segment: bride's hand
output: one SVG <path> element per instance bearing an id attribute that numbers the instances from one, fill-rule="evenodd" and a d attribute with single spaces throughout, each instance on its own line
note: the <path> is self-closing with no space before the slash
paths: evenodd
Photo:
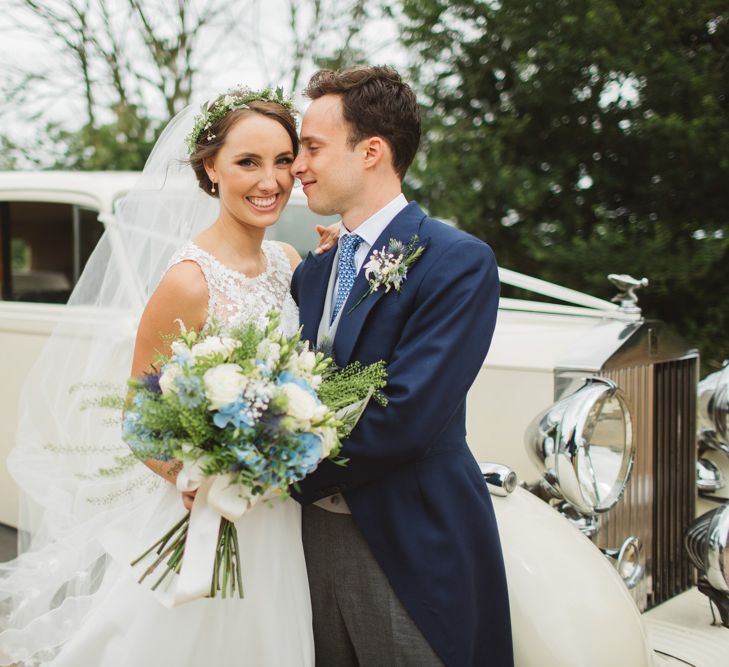
<path id="1" fill-rule="evenodd" d="M 195 491 L 184 492 L 183 491 L 181 495 L 183 504 L 189 512 L 192 508 L 193 502 L 196 496 L 197 490 L 193 490 Z"/>
<path id="2" fill-rule="evenodd" d="M 326 227 L 317 224 L 314 229 L 320 236 L 319 244 L 315 250 L 315 254 L 320 254 L 331 248 L 338 240 L 340 232 L 340 223 L 338 222 Z"/>

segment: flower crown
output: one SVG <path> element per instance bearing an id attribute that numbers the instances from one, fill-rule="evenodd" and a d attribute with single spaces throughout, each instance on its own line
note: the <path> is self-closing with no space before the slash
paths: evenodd
<path id="1" fill-rule="evenodd" d="M 189 155 L 193 154 L 203 135 L 208 142 L 214 139 L 215 135 L 210 133 L 210 128 L 232 110 L 248 109 L 251 102 L 260 101 L 278 103 L 292 113 L 296 113 L 292 98 L 284 96 L 283 88 L 279 86 L 275 89 L 267 88 L 258 91 L 245 87 L 241 87 L 230 90 L 210 106 L 206 101 L 201 108 L 201 113 L 195 117 L 195 122 L 192 130 L 186 139 Z"/>

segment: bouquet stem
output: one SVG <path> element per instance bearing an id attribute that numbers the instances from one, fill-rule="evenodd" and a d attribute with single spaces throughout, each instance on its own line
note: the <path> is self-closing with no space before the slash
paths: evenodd
<path id="1" fill-rule="evenodd" d="M 235 524 L 221 517 L 214 565 L 211 580 L 210 597 L 216 597 L 220 591 L 222 598 L 231 597 L 237 592 L 240 598 L 244 597 L 238 538 Z M 164 563 L 164 571 L 150 589 L 156 590 L 167 578 L 179 573 L 182 566 L 186 541 L 191 515 L 187 513 L 184 517 L 146 551 L 130 564 L 134 567 L 156 550 L 158 556 L 144 572 L 138 581 L 141 583 Z"/>
<path id="2" fill-rule="evenodd" d="M 179 529 L 184 528 L 185 534 L 186 532 L 190 517 L 188 513 L 171 529 L 159 540 L 155 543 L 145 552 L 131 563 L 132 567 L 136 565 L 158 547 L 159 547 L 157 553 L 159 554 L 166 544 Z"/>
<path id="3" fill-rule="evenodd" d="M 240 569 L 240 558 L 237 531 L 233 523 L 225 519 L 221 519 L 215 564 L 211 586 L 211 598 L 219 592 L 223 598 L 232 597 L 237 591 L 240 598 L 244 598 L 242 576 Z"/>

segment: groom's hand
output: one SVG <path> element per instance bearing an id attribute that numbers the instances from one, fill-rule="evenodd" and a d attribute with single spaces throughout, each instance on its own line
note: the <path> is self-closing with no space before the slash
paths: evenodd
<path id="1" fill-rule="evenodd" d="M 318 245 L 314 252 L 316 254 L 320 254 L 331 248 L 338 240 L 340 232 L 340 223 L 338 222 L 326 227 L 318 224 L 315 226 L 315 230 L 320 236 L 320 240 Z"/>

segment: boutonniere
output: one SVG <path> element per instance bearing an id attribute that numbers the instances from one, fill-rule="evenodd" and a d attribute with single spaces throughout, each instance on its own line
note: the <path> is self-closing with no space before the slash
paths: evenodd
<path id="1" fill-rule="evenodd" d="M 350 312 L 366 298 L 383 287 L 386 294 L 392 289 L 399 292 L 407 276 L 410 266 L 415 263 L 424 251 L 425 247 L 421 244 L 418 235 L 413 235 L 407 244 L 391 238 L 387 246 L 379 250 L 374 250 L 368 261 L 364 266 L 366 278 L 369 284 L 369 288 L 352 308 Z"/>

